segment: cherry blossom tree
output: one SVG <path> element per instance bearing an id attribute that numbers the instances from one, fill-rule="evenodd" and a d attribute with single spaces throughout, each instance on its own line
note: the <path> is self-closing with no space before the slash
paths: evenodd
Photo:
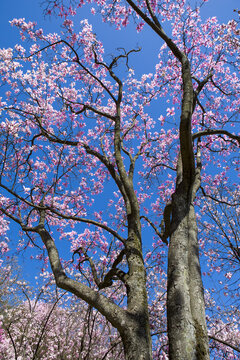
<path id="1" fill-rule="evenodd" d="M 36 281 L 36 285 L 33 289 L 24 281 L 15 281 L 16 272 L 14 268 L 9 278 L 9 298 L 11 305 L 7 304 L 1 307 L 0 351 L 5 360 L 20 359 L 69 359 L 76 358 L 103 359 L 124 358 L 121 340 L 117 333 L 98 312 L 75 297 L 56 289 L 52 276 L 46 270 Z M 235 352 L 239 352 L 238 346 L 240 333 L 238 327 L 239 309 L 232 310 L 232 314 L 222 314 L 207 316 L 209 323 L 210 353 L 214 359 L 237 359 Z M 164 305 L 164 293 L 159 292 L 155 300 L 149 308 L 151 333 L 153 338 L 153 359 L 167 358 L 166 352 L 167 348 L 166 323 Z M 205 299 L 208 313 L 217 307 L 210 294 L 206 293 Z M 222 321 L 226 316 L 233 321 Z M 19 302 L 11 300 L 17 297 Z"/>
<path id="2" fill-rule="evenodd" d="M 35 23 L 16 18 L 11 23 L 19 28 L 22 40 L 32 42 L 29 46 L 16 45 L 14 49 L 0 50 L 2 87 L 6 88 L 1 99 L 2 118 L 1 127 L 1 190 L 2 233 L 6 234 L 8 222 L 19 224 L 21 232 L 19 247 L 43 246 L 43 254 L 47 253 L 57 286 L 77 296 L 101 313 L 118 331 L 122 340 L 126 359 L 152 359 L 152 343 L 148 304 L 156 295 L 147 281 L 157 273 L 160 286 L 166 284 L 164 254 L 168 251 L 167 290 L 167 324 L 170 359 L 209 359 L 209 342 L 205 317 L 205 306 L 199 258 L 197 218 L 195 208 L 199 209 L 198 216 L 204 218 L 207 207 L 205 200 L 208 196 L 216 204 L 221 202 L 218 191 L 221 184 L 226 188 L 234 187 L 234 207 L 239 201 L 239 185 L 235 181 L 239 163 L 233 159 L 239 147 L 240 137 L 233 131 L 239 116 L 239 32 L 237 19 L 220 25 L 215 17 L 201 21 L 200 6 L 192 8 L 184 1 L 92 1 L 105 21 L 115 24 L 117 28 L 126 27 L 132 18 L 138 31 L 148 25 L 162 41 L 155 72 L 136 77 L 130 63 L 132 58 L 138 55 L 139 49 L 122 50 L 109 61 L 105 58 L 103 45 L 97 38 L 87 20 L 81 21 L 81 31 L 75 32 L 73 18 L 77 11 L 58 1 L 48 2 L 48 14 L 54 9 L 63 17 L 63 30 L 61 34 L 46 34 Z M 211 245 L 201 237 L 199 245 L 211 253 Z M 167 35 L 163 27 L 164 20 L 171 23 L 171 35 Z M 72 244 L 62 250 L 62 242 L 65 238 Z M 167 104 L 160 110 L 154 107 L 155 102 Z M 80 8 L 85 1 L 76 1 Z M 152 235 L 145 230 L 152 228 Z M 72 259 L 65 255 L 70 251 Z M 167 356 L 163 354 L 158 357 L 163 359 Z"/>
<path id="3" fill-rule="evenodd" d="M 107 325 L 103 318 L 96 310 L 80 301 L 73 296 L 67 296 L 65 292 L 59 293 L 56 289 L 54 292 L 54 286 L 49 284 L 49 281 L 39 288 L 31 289 L 27 283 L 19 281 L 19 295 L 22 288 L 22 301 L 16 306 L 10 308 L 6 308 L 1 318 L 1 338 L 0 343 L 1 355 L 5 360 L 20 359 L 79 359 L 83 358 L 87 359 L 97 359 L 123 358 L 123 351 L 119 337 L 116 331 Z"/>

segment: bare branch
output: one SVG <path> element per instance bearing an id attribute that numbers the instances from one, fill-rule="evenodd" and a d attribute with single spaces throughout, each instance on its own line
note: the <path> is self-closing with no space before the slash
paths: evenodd
<path id="1" fill-rule="evenodd" d="M 182 62 L 183 56 L 183 54 L 172 40 L 167 36 L 162 27 L 160 23 L 157 20 L 157 23 L 153 22 L 147 15 L 143 13 L 141 9 L 131 0 L 127 0 L 127 2 L 142 19 L 164 40 L 169 48 L 180 62 Z"/>
<path id="2" fill-rule="evenodd" d="M 166 236 L 165 237 L 163 233 L 158 230 L 158 229 L 151 220 L 147 217 L 143 215 L 139 218 L 144 218 L 151 226 L 155 231 L 156 233 L 165 244 L 168 245 L 167 237 Z"/>
<path id="3" fill-rule="evenodd" d="M 91 224 L 103 229 L 107 231 L 119 240 L 124 244 L 125 243 L 125 239 L 120 236 L 117 232 L 109 227 L 105 224 L 94 220 L 83 218 L 77 216 L 64 214 L 61 213 L 55 209 L 51 207 L 46 207 L 45 209 L 50 211 L 55 214 L 61 218 L 69 220 L 72 220 L 85 223 Z"/>
<path id="4" fill-rule="evenodd" d="M 231 344 L 227 341 L 214 337 L 216 336 L 209 335 L 209 339 L 211 339 L 215 341 L 223 344 L 231 348 L 235 351 L 239 352 L 240 354 L 240 348 L 237 347 Z"/>
<path id="5" fill-rule="evenodd" d="M 231 207 L 239 206 L 240 204 L 240 203 L 230 203 L 226 201 L 219 199 L 218 199 L 215 197 L 208 194 L 207 195 L 203 187 L 201 186 L 200 188 L 204 196 L 210 198 L 215 201 L 219 203 L 224 204 L 228 206 L 233 206 Z"/>
<path id="6" fill-rule="evenodd" d="M 193 134 L 192 137 L 193 140 L 200 137 L 204 136 L 215 135 L 225 135 L 232 139 L 237 141 L 239 144 L 240 146 L 240 135 L 237 135 L 233 134 L 226 130 L 220 129 L 206 129 Z"/>
<path id="7" fill-rule="evenodd" d="M 104 277 L 104 279 L 99 285 L 99 289 L 102 289 L 111 286 L 115 277 L 116 277 L 122 281 L 125 285 L 128 276 L 127 275 L 124 271 L 117 268 L 117 264 L 118 265 L 121 263 L 126 252 L 126 251 L 124 248 L 118 255 L 116 259 L 114 261 L 112 265 L 112 267 Z"/>
<path id="8" fill-rule="evenodd" d="M 79 256 L 81 251 L 84 255 L 85 259 L 81 260 L 80 264 L 81 263 L 84 261 L 88 261 L 90 265 L 93 277 L 96 284 L 99 288 L 100 281 L 97 275 L 97 271 L 94 263 L 92 259 L 88 256 L 87 251 L 82 247 L 80 247 L 74 251 L 73 254 L 73 259 L 75 254 L 79 254 Z"/>

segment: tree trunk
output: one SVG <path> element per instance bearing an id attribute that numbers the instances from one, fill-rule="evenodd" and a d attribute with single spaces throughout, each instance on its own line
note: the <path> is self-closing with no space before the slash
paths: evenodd
<path id="1" fill-rule="evenodd" d="M 139 314 L 139 318 L 131 319 L 128 324 L 128 329 L 121 336 L 123 342 L 125 357 L 126 360 L 152 360 L 152 347 L 150 334 L 149 329 L 149 325 Z"/>
<path id="2" fill-rule="evenodd" d="M 127 312 L 129 320 L 123 334 L 121 334 L 123 342 L 126 360 L 152 360 L 152 345 L 149 320 L 148 307 L 148 301 L 146 287 L 146 272 L 142 253 L 141 228 L 138 205 L 136 201 L 135 211 L 128 215 L 128 239 L 126 245 L 126 255 L 129 268 L 128 277 L 126 282 L 127 296 Z"/>
<path id="3" fill-rule="evenodd" d="M 172 198 L 172 220 L 171 225 L 172 229 L 172 233 L 170 241 L 168 259 L 168 280 L 167 303 L 168 328 L 169 344 L 169 356 L 170 360 L 209 360 L 208 342 L 208 338 L 205 317 L 205 310 L 203 290 L 200 267 L 197 234 L 197 228 L 196 217 L 193 204 L 189 200 L 189 194 L 182 182 L 178 187 Z"/>

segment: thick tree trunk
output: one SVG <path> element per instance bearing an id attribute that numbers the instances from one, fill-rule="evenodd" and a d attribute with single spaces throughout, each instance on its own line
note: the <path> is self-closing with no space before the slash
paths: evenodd
<path id="1" fill-rule="evenodd" d="M 140 314 L 138 319 L 133 319 L 129 321 L 128 325 L 128 329 L 121 336 L 123 342 L 125 357 L 126 360 L 152 360 L 152 350 L 151 339 L 149 329 L 149 323 L 145 322 L 144 315 L 142 319 Z"/>
<path id="2" fill-rule="evenodd" d="M 182 183 L 177 189 L 172 199 L 172 233 L 170 241 L 168 259 L 168 281 L 167 304 L 168 327 L 169 345 L 169 358 L 172 360 L 209 360 L 208 340 L 205 317 L 205 310 L 202 281 L 199 260 L 196 217 L 193 205 L 188 200 L 189 196 Z"/>
<path id="3" fill-rule="evenodd" d="M 180 150 L 177 168 L 177 175 L 176 188 L 175 192 L 172 196 L 172 216 L 170 228 L 170 240 L 168 258 L 168 278 L 167 301 L 168 332 L 169 340 L 169 356 L 170 360 L 209 360 L 208 339 L 205 317 L 205 310 L 203 288 L 200 267 L 197 234 L 197 225 L 193 202 L 201 181 L 200 175 L 201 169 L 201 157 L 198 149 L 195 166 L 195 158 L 193 150 L 192 131 L 192 114 L 194 110 L 194 100 L 196 95 L 193 89 L 190 64 L 185 54 L 183 53 L 179 59 L 181 63 L 182 69 L 183 93 L 180 126 Z"/>
<path id="4" fill-rule="evenodd" d="M 198 231 L 195 211 L 193 206 L 191 203 L 188 216 L 189 232 L 189 258 L 188 265 L 189 263 L 190 284 L 191 306 L 192 315 L 194 323 L 197 343 L 196 353 L 197 352 L 198 359 L 209 359 L 209 340 L 207 330 L 205 312 L 204 290 L 201 275 L 201 270 L 199 258 Z"/>
<path id="5" fill-rule="evenodd" d="M 126 283 L 127 295 L 127 312 L 129 319 L 127 326 L 123 334 L 121 334 L 123 342 L 126 360 L 152 360 L 152 347 L 148 309 L 148 301 L 146 287 L 146 272 L 142 253 L 141 232 L 141 228 L 138 205 L 136 201 L 135 211 L 128 215 L 128 239 L 126 245 L 126 252 L 129 269 L 128 276 Z"/>

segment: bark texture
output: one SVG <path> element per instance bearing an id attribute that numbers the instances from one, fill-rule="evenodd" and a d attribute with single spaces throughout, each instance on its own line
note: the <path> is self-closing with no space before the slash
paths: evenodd
<path id="1" fill-rule="evenodd" d="M 172 197 L 172 215 L 170 233 L 170 240 L 168 258 L 168 279 L 167 302 L 168 331 L 169 341 L 169 356 L 171 360 L 179 359 L 188 360 L 208 360 L 209 356 L 208 339 L 205 316 L 205 308 L 198 247 L 198 233 L 196 219 L 193 202 L 201 181 L 200 176 L 201 164 L 199 151 L 196 157 L 196 169 L 194 158 L 191 130 L 191 125 L 192 113 L 194 109 L 194 94 L 191 77 L 191 72 L 190 65 L 187 59 L 183 55 L 182 62 L 183 96 L 182 103 L 182 109 L 180 125 L 180 152 L 178 160 L 176 190 Z"/>
<path id="2" fill-rule="evenodd" d="M 168 258 L 168 275 L 167 304 L 169 351 L 170 360 L 209 360 L 209 349 L 205 315 L 205 308 L 198 250 L 196 218 L 193 203 L 197 191 L 200 185 L 200 175 L 201 165 L 198 152 L 196 159 L 193 150 L 192 127 L 192 116 L 196 102 L 197 96 L 212 75 L 210 74 L 200 83 L 196 91 L 193 90 L 190 62 L 187 57 L 164 31 L 151 6 L 150 1 L 146 0 L 149 16 L 141 10 L 133 0 L 126 1 L 135 11 L 166 44 L 173 54 L 178 60 L 182 70 L 182 81 L 183 89 L 181 115 L 179 130 L 180 149 L 177 173 L 176 190 L 172 197 L 172 206 L 167 205 L 172 212 L 165 221 L 165 232 L 162 237 L 164 242 L 170 234 L 170 240 Z M 164 214 L 169 213 L 165 210 Z"/>
<path id="3" fill-rule="evenodd" d="M 196 218 L 193 205 L 185 206 L 184 196 L 175 193 L 173 200 L 173 224 L 176 215 L 182 214 L 182 218 L 179 223 L 176 230 L 172 234 L 170 242 L 168 258 L 168 285 L 167 308 L 168 325 L 169 347 L 169 355 L 170 359 L 196 360 L 205 360 L 209 359 L 208 343 L 208 338 L 205 317 L 205 307 L 203 293 L 203 288 L 199 261 Z"/>
<path id="4" fill-rule="evenodd" d="M 63 270 L 55 243 L 48 231 L 43 227 L 39 227 L 36 231 L 41 237 L 47 249 L 51 266 L 56 282 L 57 286 L 72 293 L 100 311 L 113 326 L 117 328 L 122 338 L 126 360 L 152 360 L 152 347 L 149 322 L 146 286 L 146 278 L 144 265 L 142 257 L 141 242 L 135 231 L 131 233 L 131 236 L 128 241 L 128 251 L 129 275 L 126 282 L 128 298 L 128 305 L 127 310 L 124 310 L 110 301 L 98 292 L 68 277 Z M 135 222 L 139 225 L 141 223 Z"/>

